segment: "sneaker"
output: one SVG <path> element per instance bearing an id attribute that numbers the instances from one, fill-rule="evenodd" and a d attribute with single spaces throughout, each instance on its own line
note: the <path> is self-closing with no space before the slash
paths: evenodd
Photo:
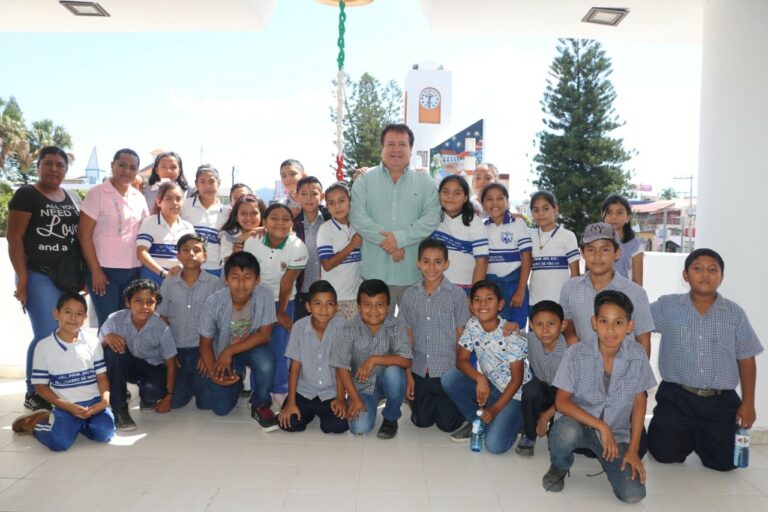
<path id="1" fill-rule="evenodd" d="M 520 440 L 516 448 L 516 453 L 522 456 L 528 457 L 532 457 L 534 454 L 535 440 L 532 440 L 523 435 L 522 434 Z"/>
<path id="2" fill-rule="evenodd" d="M 134 431 L 137 427 L 129 412 L 128 406 L 127 404 L 117 409 L 113 410 L 115 420 L 115 424 L 116 430 L 124 432 Z"/>
<path id="3" fill-rule="evenodd" d="M 143 412 L 146 411 L 150 411 L 154 410 L 158 402 L 148 402 L 141 399 L 140 398 L 139 410 Z"/>
<path id="4" fill-rule="evenodd" d="M 545 491 L 556 492 L 562 491 L 564 487 L 564 480 L 566 476 L 569 476 L 569 470 L 562 470 L 551 464 L 549 469 L 542 479 L 542 484 Z"/>
<path id="5" fill-rule="evenodd" d="M 380 439 L 391 439 L 395 437 L 397 433 L 398 429 L 398 425 L 397 421 L 392 421 L 383 419 L 382 423 L 378 432 L 376 436 Z"/>
<path id="6" fill-rule="evenodd" d="M 469 421 L 464 421 L 460 427 L 452 433 L 450 435 L 450 440 L 459 443 L 467 442 L 471 439 L 472 431 L 472 425 Z"/>
<path id="7" fill-rule="evenodd" d="M 35 393 L 29 393 L 25 395 L 24 407 L 33 411 L 42 410 L 44 409 L 50 411 L 52 410 L 52 405 L 44 399 Z"/>
<path id="8" fill-rule="evenodd" d="M 33 412 L 25 414 L 17 418 L 12 424 L 12 428 L 13 432 L 21 434 L 31 434 L 37 424 L 45 420 L 48 420 L 50 413 L 48 410 L 38 410 Z"/>
<path id="9" fill-rule="evenodd" d="M 271 432 L 277 430 L 279 427 L 277 418 L 274 413 L 268 405 L 263 405 L 259 406 L 251 405 L 251 418 L 258 423 L 264 432 Z"/>

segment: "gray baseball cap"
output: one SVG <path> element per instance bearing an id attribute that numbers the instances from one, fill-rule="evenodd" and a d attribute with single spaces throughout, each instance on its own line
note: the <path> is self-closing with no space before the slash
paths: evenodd
<path id="1" fill-rule="evenodd" d="M 581 246 L 584 246 L 595 241 L 604 239 L 613 241 L 615 245 L 619 245 L 615 230 L 612 225 L 602 222 L 587 225 L 583 234 Z"/>

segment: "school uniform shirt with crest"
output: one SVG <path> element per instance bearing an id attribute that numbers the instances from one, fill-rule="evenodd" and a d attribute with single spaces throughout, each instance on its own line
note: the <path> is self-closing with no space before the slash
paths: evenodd
<path id="1" fill-rule="evenodd" d="M 361 281 L 360 273 L 361 255 L 360 247 L 357 247 L 345 257 L 341 263 L 329 271 L 321 268 L 321 278 L 330 282 L 336 291 L 338 300 L 343 301 L 356 300 L 358 287 Z M 320 226 L 317 236 L 317 248 L 320 261 L 331 258 L 349 244 L 356 232 L 352 226 L 341 224 L 334 219 L 330 219 Z"/>
<path id="2" fill-rule="evenodd" d="M 195 232 L 205 240 L 207 256 L 202 268 L 210 270 L 218 270 L 222 267 L 221 244 L 221 237 L 220 230 L 226 221 L 230 212 L 230 206 L 221 204 L 217 197 L 209 208 L 204 208 L 198 195 L 184 199 L 182 211 L 182 218 L 193 225 Z"/>
<path id="3" fill-rule="evenodd" d="M 502 225 L 496 225 L 490 217 L 483 221 L 487 229 L 489 256 L 488 274 L 501 277 L 506 276 L 519 269 L 522 264 L 522 253 L 532 251 L 532 245 L 530 235 L 526 224 L 520 219 L 514 217 L 506 211 Z"/>
<path id="4" fill-rule="evenodd" d="M 528 344 L 526 338 L 514 334 L 504 337 L 503 332 L 503 326 L 507 323 L 505 319 L 499 317 L 500 321 L 496 329 L 491 332 L 486 332 L 476 317 L 472 317 L 467 323 L 466 327 L 459 340 L 458 345 L 476 354 L 479 370 L 485 375 L 499 392 L 504 392 L 511 379 L 510 365 L 516 361 L 523 360 L 524 364 L 523 382 L 514 395 L 514 400 L 520 400 L 522 395 L 522 386 L 532 378 L 526 359 L 528 354 Z"/>
<path id="5" fill-rule="evenodd" d="M 275 301 L 279 300 L 280 290 L 280 281 L 287 270 L 302 270 L 307 264 L 308 255 L 306 245 L 292 232 L 277 248 L 271 247 L 268 233 L 258 237 L 251 237 L 246 240 L 243 250 L 252 253 L 257 259 L 260 266 L 260 279 L 262 283 L 269 287 L 274 295 Z M 288 300 L 294 300 L 296 290 L 294 285 Z"/>
<path id="6" fill-rule="evenodd" d="M 179 239 L 185 234 L 195 233 L 193 225 L 179 217 L 172 225 L 168 224 L 160 212 L 143 219 L 136 241 L 136 245 L 147 247 L 150 255 L 161 267 L 168 269 L 179 264 L 176 245 Z"/>
<path id="7" fill-rule="evenodd" d="M 569 264 L 580 261 L 580 255 L 576 235 L 558 224 L 551 232 L 544 232 L 537 228 L 530 231 L 533 261 L 529 284 L 530 304 L 535 304 L 544 300 L 559 301 L 561 288 L 570 277 L 570 271 Z"/>
<path id="8" fill-rule="evenodd" d="M 32 385 L 47 385 L 63 400 L 75 403 L 88 401 L 100 396 L 96 378 L 97 374 L 107 372 L 101 343 L 93 336 L 81 330 L 78 334 L 77 340 L 73 343 L 64 342 L 58 336 L 56 331 L 39 342 L 35 349 L 31 381 Z"/>
<path id="9" fill-rule="evenodd" d="M 488 233 L 479 216 L 475 216 L 468 227 L 463 222 L 461 214 L 453 218 L 443 212 L 441 222 L 435 231 L 429 237 L 441 241 L 448 247 L 450 267 L 443 273 L 452 283 L 461 286 L 471 286 L 476 260 L 480 258 L 489 258 Z"/>

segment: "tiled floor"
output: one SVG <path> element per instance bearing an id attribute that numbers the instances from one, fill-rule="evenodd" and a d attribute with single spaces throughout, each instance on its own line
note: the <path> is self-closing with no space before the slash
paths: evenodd
<path id="1" fill-rule="evenodd" d="M 481 511 L 589 512 L 638 510 L 681 512 L 768 512 L 768 446 L 753 446 L 750 469 L 722 474 L 703 469 L 695 457 L 685 465 L 663 466 L 647 457 L 648 496 L 642 503 L 630 506 L 617 502 L 604 476 L 588 477 L 599 470 L 594 462 L 579 456 L 563 493 L 544 493 L 540 480 L 548 465 L 546 449 L 540 444 L 534 459 L 524 459 L 511 452 L 501 456 L 470 453 L 466 444 L 456 445 L 436 429 L 421 430 L 401 419 L 399 435 L 393 440 L 324 435 L 315 427 L 302 434 L 262 433 L 248 417 L 244 400 L 229 418 L 218 418 L 190 407 L 164 415 L 132 411 L 140 427 L 133 435 L 116 437 L 108 446 L 81 439 L 66 453 L 51 453 L 31 437 L 14 435 L 9 428 L 14 418 L 22 412 L 22 382 L 0 380 L 0 511 L 111 512 L 131 511 L 238 512 L 351 510 L 378 511 Z"/>

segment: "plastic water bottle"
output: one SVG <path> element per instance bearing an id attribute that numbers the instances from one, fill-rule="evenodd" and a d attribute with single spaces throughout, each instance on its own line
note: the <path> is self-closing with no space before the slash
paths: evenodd
<path id="1" fill-rule="evenodd" d="M 474 452 L 481 452 L 484 444 L 484 432 L 485 426 L 483 420 L 482 421 L 483 410 L 479 409 L 476 413 L 477 417 L 472 424 L 472 432 L 470 444 L 470 450 Z"/>
<path id="2" fill-rule="evenodd" d="M 744 428 L 737 428 L 735 436 L 734 458 L 733 461 L 734 466 L 738 468 L 747 468 L 749 463 L 749 445 L 750 443 L 749 430 Z M 474 430 L 473 432 L 473 440 L 474 438 Z"/>

